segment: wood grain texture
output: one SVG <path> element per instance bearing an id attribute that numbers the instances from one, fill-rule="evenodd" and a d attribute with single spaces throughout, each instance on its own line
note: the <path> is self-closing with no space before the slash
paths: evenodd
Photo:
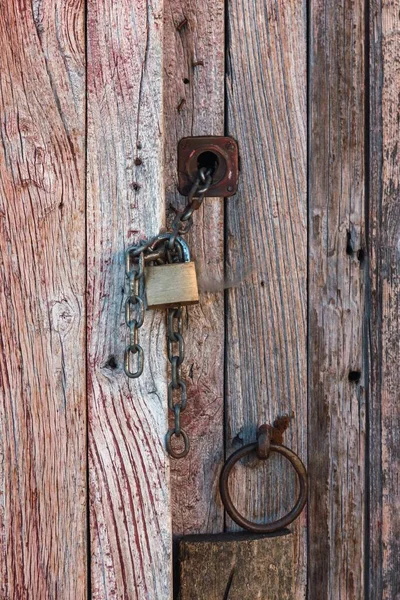
<path id="1" fill-rule="evenodd" d="M 310 8 L 310 65 L 309 246 L 309 446 L 312 450 L 309 455 L 309 593 L 311 598 L 354 599 L 363 598 L 364 588 L 365 440 L 365 395 L 366 375 L 363 362 L 364 284 L 365 219 L 364 210 L 365 191 L 364 144 L 365 129 L 364 4 L 363 0 L 312 0 Z"/>
<path id="2" fill-rule="evenodd" d="M 38 0 L 31 2 L 2 2 L 0 10 L 0 139 L 0 556 L 0 597 L 5 600 L 82 600 L 86 598 L 86 424 L 85 375 L 85 321 L 84 288 L 85 284 L 84 149 L 85 119 L 84 7 L 80 1 Z"/>
<path id="3" fill-rule="evenodd" d="M 293 550 L 295 546 L 291 535 L 285 529 L 286 534 L 278 536 L 259 536 L 252 534 L 229 534 L 209 536 L 188 536 L 179 543 L 180 576 L 180 600 L 252 600 L 264 598 L 268 600 L 293 600 L 294 589 Z"/>
<path id="4" fill-rule="evenodd" d="M 223 512 L 217 488 L 217 481 L 223 457 L 224 300 L 223 295 L 223 202 L 219 199 L 210 198 L 205 200 L 202 207 L 194 216 L 194 226 L 188 241 L 198 273 L 201 290 L 199 306 L 189 308 L 184 322 L 185 358 L 182 369 L 188 392 L 188 405 L 182 416 L 182 423 L 190 438 L 191 449 L 185 460 L 171 461 L 171 488 L 173 533 L 178 534 L 208 532 L 220 532 L 223 528 Z M 186 200 L 177 191 L 177 143 L 184 136 L 224 135 L 224 3 L 211 0 L 168 0 L 165 5 L 164 72 L 165 147 L 166 157 L 165 184 L 169 219 L 185 206 Z"/>
<path id="5" fill-rule="evenodd" d="M 400 493 L 398 475 L 400 467 L 400 415 L 399 411 L 400 385 L 399 359 L 400 353 L 400 242 L 400 172 L 398 155 L 400 110 L 399 102 L 400 76 L 400 23 L 398 5 L 388 1 L 371 3 L 370 18 L 370 155 L 369 245 L 371 298 L 369 317 L 370 382 L 369 399 L 369 531 L 368 598 L 389 600 L 400 596 Z"/>
<path id="6" fill-rule="evenodd" d="M 227 292 L 227 321 L 226 442 L 228 454 L 241 445 L 256 440 L 256 428 L 264 422 L 272 423 L 278 415 L 294 412 L 294 419 L 286 436 L 286 444 L 306 460 L 307 399 L 306 394 L 306 287 L 307 265 L 306 170 L 306 2 L 254 2 L 250 0 L 232 0 L 228 5 L 227 104 L 227 132 L 238 140 L 241 159 L 241 173 L 238 195 L 226 203 L 227 235 L 227 277 L 234 277 L 239 272 L 247 274 L 247 280 L 238 287 Z M 232 476 L 232 494 L 236 506 L 252 520 L 272 520 L 293 506 L 295 491 L 295 479 L 289 467 L 282 461 L 271 458 L 263 468 L 256 461 L 240 465 Z M 305 518 L 304 513 L 294 526 L 292 567 L 295 571 L 294 598 L 304 598 L 306 577 Z M 228 522 L 229 529 L 236 529 L 232 522 Z"/>
<path id="7" fill-rule="evenodd" d="M 88 370 L 91 563 L 92 598 L 96 600 L 111 599 L 167 600 L 171 594 L 171 541 L 168 461 L 164 447 L 167 428 L 166 407 L 165 311 L 148 311 L 139 337 L 146 356 L 144 372 L 139 380 L 127 380 L 122 365 L 126 334 L 124 319 L 124 251 L 127 246 L 157 233 L 164 222 L 162 92 L 162 66 L 163 6 L 160 0 L 89 0 L 87 20 L 88 55 L 88 172 L 87 180 L 88 224 Z"/>

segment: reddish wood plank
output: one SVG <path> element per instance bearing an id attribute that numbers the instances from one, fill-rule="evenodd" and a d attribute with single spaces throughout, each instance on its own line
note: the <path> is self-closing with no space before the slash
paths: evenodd
<path id="1" fill-rule="evenodd" d="M 84 7 L 80 1 L 36 0 L 32 3 L 4 2 L 0 10 L 0 138 L 0 496 L 0 597 L 6 600 L 38 599 L 83 600 L 86 596 L 86 421 L 85 376 L 85 243 L 84 190 L 85 172 L 84 149 L 85 120 Z"/>
<path id="2" fill-rule="evenodd" d="M 265 422 L 271 423 L 279 414 L 294 411 L 295 417 L 286 436 L 286 443 L 306 459 L 307 392 L 306 387 L 306 286 L 307 264 L 306 175 L 306 2 L 232 0 L 228 5 L 227 106 L 227 131 L 239 140 L 241 160 L 240 188 L 237 197 L 227 201 L 227 271 L 234 279 L 237 273 L 248 274 L 247 282 L 228 292 L 227 305 L 227 453 L 255 439 L 257 426 Z M 232 481 L 232 492 L 235 504 L 251 519 L 271 520 L 291 507 L 295 491 L 293 474 L 282 461 L 271 458 L 264 469 L 248 462 L 238 467 Z M 303 599 L 305 592 L 306 566 L 305 512 L 293 528 L 294 597 Z M 237 528 L 228 520 L 228 529 Z"/>
<path id="3" fill-rule="evenodd" d="M 140 336 L 145 355 L 145 369 L 141 379 L 128 381 L 121 366 L 126 338 L 123 310 L 124 290 L 124 250 L 128 245 L 158 232 L 164 221 L 162 83 L 163 1 L 89 0 L 87 20 L 88 56 L 88 320 L 89 443 L 92 597 L 96 600 L 111 598 L 165 600 L 171 595 L 171 543 L 168 459 L 163 445 L 167 428 L 166 407 L 165 311 L 148 311 Z"/>
<path id="4" fill-rule="evenodd" d="M 370 369 L 369 420 L 369 475 L 370 489 L 369 534 L 368 597 L 372 599 L 392 599 L 398 597 L 400 589 L 400 492 L 398 478 L 400 467 L 400 422 L 399 403 L 400 373 L 398 367 L 400 352 L 400 272 L 399 267 L 400 201 L 400 175 L 398 155 L 400 110 L 398 97 L 400 86 L 400 23 L 398 6 L 390 1 L 378 2 L 371 3 L 370 20 L 370 169 L 369 232 L 369 248 L 371 284 L 371 307 L 369 327 Z"/>
<path id="5" fill-rule="evenodd" d="M 364 597 L 365 433 L 365 391 L 366 379 L 363 350 L 364 294 L 364 268 L 361 260 L 365 245 L 365 217 L 364 212 L 365 164 L 364 141 L 365 131 L 364 0 L 312 0 L 310 8 L 310 63 L 309 252 L 309 446 L 312 450 L 309 455 L 310 498 L 309 503 L 309 593 L 312 598 L 357 599 Z"/>
<path id="6" fill-rule="evenodd" d="M 222 291 L 223 271 L 223 200 L 215 198 L 205 199 L 203 206 L 194 216 L 194 227 L 188 241 L 199 273 L 202 290 L 199 306 L 188 308 L 184 327 L 185 359 L 182 368 L 188 391 L 188 406 L 182 416 L 182 422 L 190 437 L 191 447 L 189 455 L 183 460 L 171 460 L 171 489 L 173 530 L 175 534 L 222 531 L 223 525 L 223 512 L 217 489 L 217 480 L 223 456 L 224 299 Z M 224 135 L 224 3 L 210 0 L 185 1 L 167 0 L 165 8 L 164 67 L 164 91 L 166 168 L 165 173 L 166 197 L 169 216 L 173 217 L 175 209 L 182 209 L 186 201 L 177 191 L 177 143 L 183 136 Z"/>

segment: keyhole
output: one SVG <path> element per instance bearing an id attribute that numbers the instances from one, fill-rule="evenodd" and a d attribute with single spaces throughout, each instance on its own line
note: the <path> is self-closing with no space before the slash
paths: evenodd
<path id="1" fill-rule="evenodd" d="M 219 165 L 219 161 L 217 155 L 211 151 L 207 151 L 202 153 L 198 157 L 197 164 L 199 171 L 201 168 L 212 169 L 211 176 L 215 173 Z"/>

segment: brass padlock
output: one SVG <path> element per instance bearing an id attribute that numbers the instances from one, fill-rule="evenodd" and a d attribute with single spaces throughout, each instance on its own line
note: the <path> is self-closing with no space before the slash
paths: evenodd
<path id="1" fill-rule="evenodd" d="M 194 262 L 190 261 L 190 253 L 187 245 L 182 238 L 177 237 L 177 242 L 181 245 L 184 262 L 145 267 L 145 282 L 147 302 L 147 308 L 164 308 L 173 307 L 179 305 L 190 305 L 199 303 L 199 299 L 196 270 Z"/>

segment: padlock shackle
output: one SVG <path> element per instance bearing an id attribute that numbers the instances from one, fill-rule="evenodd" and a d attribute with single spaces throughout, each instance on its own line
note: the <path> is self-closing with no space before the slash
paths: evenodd
<path id="1" fill-rule="evenodd" d="M 191 257 L 190 256 L 190 250 L 188 245 L 182 237 L 178 236 L 174 239 L 180 246 L 182 250 L 183 262 L 190 262 Z M 150 247 L 151 250 L 155 250 L 160 242 L 169 240 L 173 235 L 169 233 L 161 233 L 156 237 Z"/>

